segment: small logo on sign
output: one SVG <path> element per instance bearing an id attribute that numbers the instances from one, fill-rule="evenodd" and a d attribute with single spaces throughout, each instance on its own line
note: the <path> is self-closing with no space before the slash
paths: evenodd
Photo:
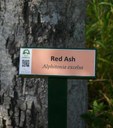
<path id="1" fill-rule="evenodd" d="M 26 48 L 23 52 L 23 54 L 30 54 L 30 51 L 27 49 Z"/>
<path id="2" fill-rule="evenodd" d="M 24 49 L 22 53 L 22 56 L 25 57 L 29 57 L 30 55 L 30 50 L 26 49 Z"/>

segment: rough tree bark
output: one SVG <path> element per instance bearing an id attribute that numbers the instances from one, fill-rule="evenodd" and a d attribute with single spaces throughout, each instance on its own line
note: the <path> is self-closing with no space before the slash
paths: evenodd
<path id="1" fill-rule="evenodd" d="M 18 76 L 19 60 L 19 47 L 49 47 L 66 48 L 83 48 L 85 45 L 84 31 L 85 7 L 85 0 L 24 0 L 0 0 L 0 128 L 47 128 L 47 79 L 37 78 L 21 78 Z M 79 116 L 87 110 L 87 88 L 86 81 L 80 80 L 68 80 L 68 124 L 68 128 L 84 128 L 85 126 L 84 121 Z"/>

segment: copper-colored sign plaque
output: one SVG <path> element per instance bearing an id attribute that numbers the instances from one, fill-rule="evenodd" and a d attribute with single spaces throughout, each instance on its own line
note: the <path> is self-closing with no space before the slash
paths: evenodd
<path id="1" fill-rule="evenodd" d="M 20 51 L 20 61 L 19 74 L 22 75 L 31 75 L 50 76 L 67 76 L 84 77 L 95 77 L 96 52 L 96 50 L 92 49 L 51 49 L 33 48 L 34 49 L 28 48 L 21 48 Z"/>

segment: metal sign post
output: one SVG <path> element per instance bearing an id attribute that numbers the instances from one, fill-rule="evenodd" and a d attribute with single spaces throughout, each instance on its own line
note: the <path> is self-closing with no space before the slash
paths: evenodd
<path id="1" fill-rule="evenodd" d="M 48 128 L 67 128 L 67 78 L 76 78 L 80 77 L 91 78 L 95 78 L 96 62 L 96 50 L 94 49 L 49 49 L 33 48 L 35 49 L 27 48 L 21 48 L 20 53 L 20 60 L 19 75 L 26 76 L 32 76 L 36 75 L 41 76 L 47 76 L 48 78 Z"/>
<path id="2" fill-rule="evenodd" d="M 66 78 L 54 77 L 49 77 L 48 80 L 48 128 L 67 128 L 67 80 Z"/>

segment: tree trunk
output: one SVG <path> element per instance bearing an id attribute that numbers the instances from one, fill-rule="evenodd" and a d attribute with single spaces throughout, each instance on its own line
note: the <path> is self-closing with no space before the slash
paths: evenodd
<path id="1" fill-rule="evenodd" d="M 37 78 L 23 78 L 19 77 L 18 73 L 19 63 L 19 51 L 20 47 L 40 47 L 69 48 L 81 48 L 85 47 L 84 28 L 85 22 L 84 24 L 85 14 L 85 0 L 55 0 L 57 1 L 51 0 L 0 0 L 0 128 L 47 128 L 47 79 Z M 68 128 L 85 128 L 85 125 L 83 121 L 80 116 L 83 113 L 87 110 L 87 88 L 86 81 L 80 80 L 68 80 L 68 118 L 67 120 Z"/>

